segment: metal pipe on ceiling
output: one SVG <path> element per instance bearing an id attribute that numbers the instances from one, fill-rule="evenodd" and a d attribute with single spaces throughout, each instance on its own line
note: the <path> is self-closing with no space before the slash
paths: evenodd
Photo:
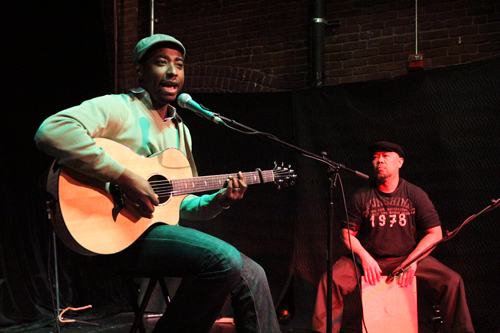
<path id="1" fill-rule="evenodd" d="M 324 17 L 325 15 L 325 5 L 324 0 L 313 0 L 313 8 L 312 12 L 313 16 L 312 21 L 312 43 L 311 47 L 312 51 L 312 84 L 317 87 L 323 85 L 324 81 L 324 56 L 325 34 L 325 27 L 327 23 Z"/>
<path id="2" fill-rule="evenodd" d="M 113 11 L 113 29 L 114 49 L 114 93 L 117 94 L 118 92 L 118 19 L 117 0 L 114 0 L 113 5 L 114 6 Z"/>
<path id="3" fill-rule="evenodd" d="M 151 0 L 150 5 L 150 35 L 153 35 L 154 33 L 154 25 L 155 21 L 154 14 L 154 0 Z"/>

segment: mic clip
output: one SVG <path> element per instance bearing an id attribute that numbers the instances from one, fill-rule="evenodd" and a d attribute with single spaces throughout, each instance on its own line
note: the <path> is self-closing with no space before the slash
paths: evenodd
<path id="1" fill-rule="evenodd" d="M 210 116 L 210 120 L 218 124 L 218 123 L 222 123 L 224 121 L 220 118 L 220 114 L 218 113 L 211 112 L 210 109 L 201 104 L 198 103 L 203 110 L 207 111 L 207 114 Z M 203 118 L 205 118 L 205 116 L 204 115 L 200 113 L 195 113 L 199 116 Z"/>
<path id="2" fill-rule="evenodd" d="M 403 273 L 404 270 L 400 267 L 397 267 L 393 272 L 388 275 L 385 282 L 388 284 L 392 283 L 396 276 L 402 273 Z"/>

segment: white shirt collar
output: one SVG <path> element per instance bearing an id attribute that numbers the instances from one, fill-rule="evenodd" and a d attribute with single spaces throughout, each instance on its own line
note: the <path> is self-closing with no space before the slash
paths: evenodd
<path id="1" fill-rule="evenodd" d="M 129 90 L 135 95 L 139 95 L 141 96 L 140 100 L 151 110 L 153 110 L 153 108 L 151 98 L 149 93 L 144 88 L 138 87 L 137 88 L 133 88 Z M 165 118 L 162 120 L 165 122 L 177 118 L 177 115 L 176 108 L 169 104 Z"/>

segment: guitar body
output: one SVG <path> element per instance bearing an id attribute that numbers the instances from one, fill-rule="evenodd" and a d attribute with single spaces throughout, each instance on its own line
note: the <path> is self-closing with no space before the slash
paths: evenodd
<path id="1" fill-rule="evenodd" d="M 65 167 L 58 168 L 54 165 L 51 169 L 48 182 L 48 190 L 58 199 L 55 203 L 53 221 L 56 232 L 65 245 L 76 252 L 87 255 L 100 254 L 113 254 L 126 248 L 136 240 L 152 225 L 158 222 L 173 224 L 178 222 L 180 204 L 187 194 L 171 196 L 155 208 L 153 219 L 140 217 L 131 204 L 127 204 L 120 208 L 117 204 L 118 199 L 110 193 L 110 184 L 102 182 Z M 189 162 L 183 153 L 175 149 L 168 149 L 160 154 L 153 157 L 142 157 L 121 144 L 105 139 L 96 139 L 97 144 L 101 147 L 119 163 L 146 179 L 156 175 L 170 179 L 187 178 L 193 176 Z"/>

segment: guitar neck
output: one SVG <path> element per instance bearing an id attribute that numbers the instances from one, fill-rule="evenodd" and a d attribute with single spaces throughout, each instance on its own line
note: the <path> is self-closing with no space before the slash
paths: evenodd
<path id="1" fill-rule="evenodd" d="M 173 193 L 175 195 L 179 195 L 203 192 L 214 190 L 218 190 L 224 187 L 228 178 L 231 177 L 237 177 L 237 174 L 225 174 L 221 175 L 204 176 L 185 179 L 177 179 L 171 180 Z M 274 181 L 274 174 L 273 170 L 268 170 L 266 171 L 256 171 L 243 173 L 243 177 L 247 185 L 265 183 Z"/>

